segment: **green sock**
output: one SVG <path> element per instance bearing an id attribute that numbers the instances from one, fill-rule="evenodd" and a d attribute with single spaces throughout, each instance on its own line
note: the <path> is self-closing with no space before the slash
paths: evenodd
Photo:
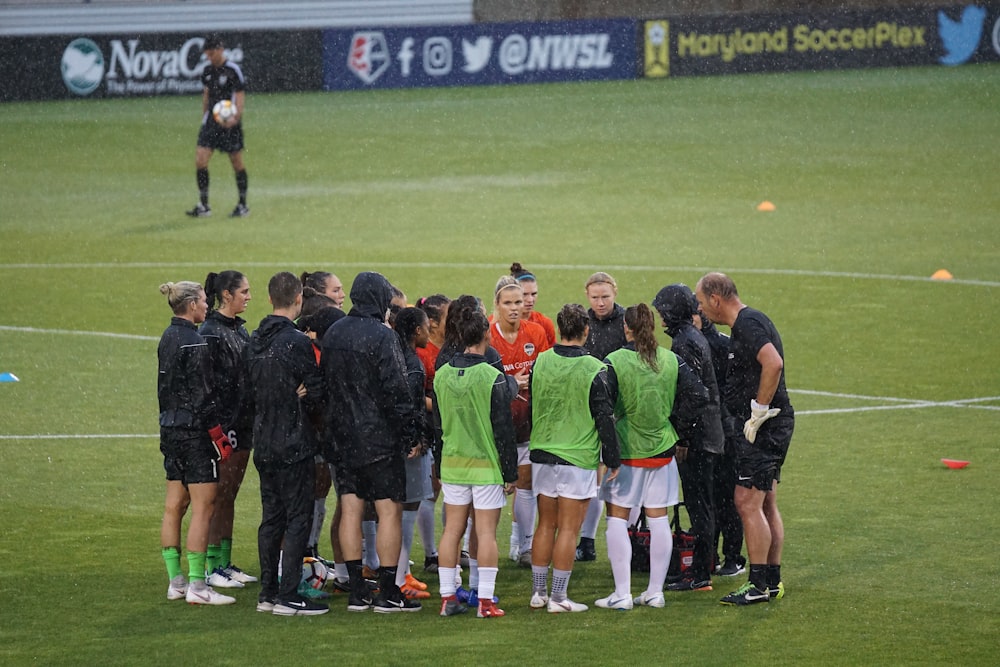
<path id="1" fill-rule="evenodd" d="M 189 552 L 187 553 L 188 565 L 188 575 L 189 581 L 204 580 L 205 578 L 206 552 Z"/>
<path id="2" fill-rule="evenodd" d="M 161 553 L 167 569 L 168 576 L 171 580 L 182 574 L 180 562 L 180 554 L 178 546 L 162 547 Z"/>
<path id="3" fill-rule="evenodd" d="M 207 572 L 210 573 L 216 569 L 229 563 L 221 562 L 221 546 L 217 544 L 209 544 L 207 548 L 206 563 Z"/>
<path id="4" fill-rule="evenodd" d="M 220 562 L 222 567 L 227 567 L 232 564 L 232 560 L 231 556 L 232 552 L 232 537 L 227 538 L 221 538 L 220 543 Z"/>

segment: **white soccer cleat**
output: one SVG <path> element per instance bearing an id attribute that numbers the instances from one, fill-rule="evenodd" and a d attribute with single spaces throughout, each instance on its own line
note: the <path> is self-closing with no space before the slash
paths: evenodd
<path id="1" fill-rule="evenodd" d="M 544 608 L 547 606 L 549 598 L 542 592 L 534 591 L 529 603 L 529 604 L 532 609 L 539 609 Z"/>
<path id="2" fill-rule="evenodd" d="M 188 587 L 186 594 L 186 600 L 189 604 L 196 605 L 226 605 L 235 603 L 235 598 L 218 593 L 214 589 L 202 582 L 191 582 Z"/>
<path id="3" fill-rule="evenodd" d="M 258 578 L 243 571 L 235 565 L 230 563 L 223 571 L 229 578 L 243 584 L 254 583 L 258 582 Z"/>
<path id="4" fill-rule="evenodd" d="M 185 599 L 188 587 L 187 582 L 183 575 L 178 575 L 171 580 L 167 592 L 167 600 L 173 601 L 173 600 Z"/>
<path id="5" fill-rule="evenodd" d="M 663 608 L 665 605 L 665 599 L 663 593 L 651 593 L 645 590 L 643 593 L 633 599 L 633 604 L 641 606 L 647 606 L 655 608 Z"/>
<path id="6" fill-rule="evenodd" d="M 213 572 L 206 577 L 206 585 L 219 588 L 243 588 L 244 584 L 232 578 L 221 568 L 216 568 Z"/>
<path id="7" fill-rule="evenodd" d="M 615 593 L 603 598 L 599 599 L 594 602 L 596 607 L 601 608 L 622 611 L 632 610 L 634 605 L 632 597 L 628 595 L 620 597 L 616 597 Z"/>
<path id="8" fill-rule="evenodd" d="M 550 613 L 574 613 L 583 612 L 588 610 L 588 606 L 584 604 L 575 602 L 567 598 L 561 601 L 556 601 L 549 599 L 547 606 L 547 611 Z"/>

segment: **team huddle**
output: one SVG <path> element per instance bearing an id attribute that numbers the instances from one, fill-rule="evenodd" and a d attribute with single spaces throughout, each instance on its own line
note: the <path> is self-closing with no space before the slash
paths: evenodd
<path id="1" fill-rule="evenodd" d="M 490 315 L 479 297 L 432 295 L 408 307 L 405 295 L 378 272 L 358 273 L 350 287 L 351 311 L 343 313 L 343 285 L 332 273 L 275 274 L 267 286 L 272 309 L 250 336 L 241 317 L 251 297 L 247 277 L 236 271 L 209 274 L 204 286 L 188 281 L 161 285 L 174 315 L 158 346 L 161 447 L 168 484 L 160 544 L 169 579 L 167 599 L 214 606 L 236 602 L 218 588 L 240 588 L 258 580 L 232 563 L 233 505 L 251 455 L 259 475 L 262 513 L 258 533 L 259 585 L 257 611 L 287 616 L 326 614 L 324 584 L 347 595 L 347 611 L 417 612 L 431 595 L 409 569 L 414 532 L 419 528 L 425 554 L 424 570 L 438 573 L 441 616 L 474 611 L 479 618 L 504 617 L 495 593 L 499 567 L 498 524 L 510 496 L 514 507 L 509 556 L 532 573 L 528 607 L 555 613 L 587 611 L 567 594 L 575 560 L 595 560 L 594 539 L 603 511 L 614 590 L 593 605 L 614 610 L 665 606 L 665 591 L 712 590 L 712 577 L 749 573 L 748 582 L 720 600 L 733 606 L 768 602 L 784 595 L 780 566 L 784 534 L 775 494 L 795 422 L 784 381 L 784 353 L 779 333 L 766 315 L 743 304 L 729 276 L 707 273 L 692 290 L 681 283 L 664 287 L 652 300 L 625 308 L 615 302 L 617 284 L 609 274 L 597 271 L 584 284 L 589 306 L 567 303 L 552 320 L 534 310 L 538 280 L 517 263 L 495 285 Z M 673 545 L 668 509 L 679 504 L 682 490 L 696 544 L 690 564 L 668 577 Z M 649 582 L 637 597 L 631 590 L 633 545 L 628 532 L 641 510 L 649 533 Z M 338 498 L 330 526 L 332 561 L 319 558 L 318 547 L 330 485 Z M 191 508 L 186 541 L 187 577 L 181 567 L 181 522 Z M 443 495 L 441 542 L 435 546 L 435 499 Z M 671 351 L 658 345 L 656 316 L 673 341 Z M 331 577 L 317 577 L 314 563 L 330 565 Z M 731 337 L 718 332 L 713 324 L 730 326 Z"/>

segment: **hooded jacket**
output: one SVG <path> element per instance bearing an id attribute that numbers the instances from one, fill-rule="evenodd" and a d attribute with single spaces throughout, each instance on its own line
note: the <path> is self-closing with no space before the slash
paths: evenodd
<path id="1" fill-rule="evenodd" d="M 693 325 L 692 318 L 697 311 L 697 300 L 689 288 L 681 283 L 662 288 L 653 301 L 653 305 L 660 315 L 672 340 L 671 350 L 691 368 L 708 391 L 709 401 L 702 412 L 698 424 L 698 435 L 689 438 L 690 447 L 715 454 L 721 454 L 724 450 L 724 436 L 721 413 L 720 395 L 709 345 L 703 334 Z"/>
<path id="2" fill-rule="evenodd" d="M 404 456 L 419 441 L 418 420 L 406 379 L 406 367 L 398 335 L 384 324 L 391 299 L 391 287 L 383 275 L 365 271 L 355 278 L 350 293 L 352 307 L 348 315 L 330 326 L 323 338 L 321 364 L 328 391 L 324 453 L 328 461 L 358 469 L 389 457 Z"/>
<path id="3" fill-rule="evenodd" d="M 239 317 L 229 317 L 216 310 L 209 313 L 205 321 L 199 329 L 199 333 L 208 345 L 208 352 L 212 362 L 212 377 L 222 418 L 222 425 L 225 432 L 235 428 L 238 435 L 247 437 L 247 443 L 242 446 L 249 449 L 250 430 L 253 426 L 246 417 L 246 410 L 240 407 L 242 377 L 245 370 L 244 366 L 245 350 L 249 342 L 250 337 L 245 327 L 245 320 Z M 242 411 L 245 418 L 237 421 Z"/>
<path id="4" fill-rule="evenodd" d="M 318 437 L 309 417 L 322 414 L 325 394 L 322 375 L 316 364 L 311 341 L 289 318 L 273 314 L 265 317 L 251 336 L 247 350 L 246 371 L 246 401 L 253 417 L 254 461 L 257 466 L 290 465 L 315 455 L 318 450 Z M 300 384 L 306 387 L 306 395 L 300 399 L 296 391 Z"/>

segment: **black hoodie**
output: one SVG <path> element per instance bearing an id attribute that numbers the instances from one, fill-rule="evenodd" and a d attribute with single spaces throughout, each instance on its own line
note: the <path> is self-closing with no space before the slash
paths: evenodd
<path id="1" fill-rule="evenodd" d="M 325 392 L 322 375 L 316 363 L 311 341 L 289 318 L 273 314 L 265 317 L 251 336 L 247 351 L 246 373 L 248 406 L 253 415 L 254 461 L 257 466 L 289 465 L 315 455 L 318 450 L 318 439 L 309 417 L 322 413 Z M 296 391 L 300 385 L 304 385 L 307 393 L 301 400 Z"/>
<path id="2" fill-rule="evenodd" d="M 406 366 L 398 336 L 384 323 L 391 299 L 390 283 L 380 273 L 364 272 L 355 277 L 350 294 L 352 308 L 347 316 L 334 323 L 323 336 L 321 364 L 328 391 L 328 400 L 324 452 L 329 462 L 354 468 L 360 468 L 381 460 L 396 456 L 404 457 L 419 440 L 418 419 L 406 380 Z"/>

